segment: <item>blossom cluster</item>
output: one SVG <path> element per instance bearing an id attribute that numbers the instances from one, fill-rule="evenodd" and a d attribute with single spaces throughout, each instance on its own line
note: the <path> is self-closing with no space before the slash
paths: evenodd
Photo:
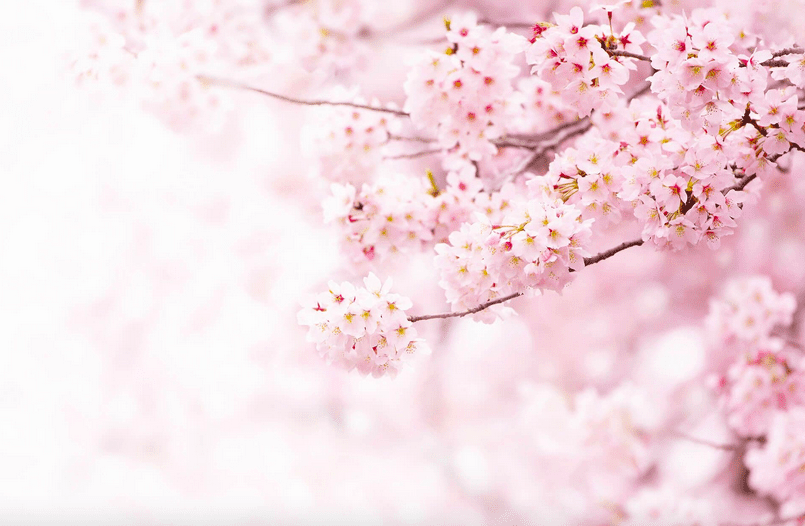
<path id="1" fill-rule="evenodd" d="M 620 34 L 607 33 L 605 28 L 595 25 L 584 26 L 584 13 L 580 7 L 573 7 L 567 15 L 555 14 L 556 24 L 538 23 L 534 28 L 534 38 L 526 53 L 527 62 L 532 65 L 532 71 L 551 84 L 554 90 L 561 92 L 564 102 L 575 107 L 580 117 L 589 115 L 594 108 L 604 111 L 611 109 L 623 92 L 621 87 L 629 81 L 629 69 L 637 69 L 633 61 L 611 53 L 616 50 L 632 53 L 642 53 L 641 45 L 645 40 L 641 33 L 634 29 L 634 24 L 628 24 Z"/>
<path id="2" fill-rule="evenodd" d="M 404 87 L 407 96 L 404 109 L 411 114 L 412 122 L 420 128 L 435 130 L 440 146 L 446 149 L 458 148 L 456 154 L 465 154 L 473 161 L 495 154 L 497 150 L 492 141 L 505 133 L 505 124 L 516 107 L 507 103 L 514 90 L 512 80 L 519 74 L 519 67 L 514 64 L 515 57 L 524 47 L 525 39 L 502 28 L 492 31 L 487 26 L 479 25 L 473 15 L 452 18 L 446 22 L 448 39 L 451 44 L 446 53 L 428 52 L 422 55 L 410 71 Z"/>
<path id="3" fill-rule="evenodd" d="M 721 298 L 712 301 L 707 323 L 718 342 L 739 355 L 725 375 L 714 381 L 720 404 L 729 425 L 738 435 L 751 438 L 765 438 L 763 445 L 754 442 L 745 455 L 745 462 L 750 471 L 749 481 L 753 488 L 780 501 L 785 515 L 805 513 L 805 477 L 802 472 L 805 461 L 805 359 L 800 349 L 792 348 L 784 338 L 774 335 L 773 330 L 790 325 L 796 305 L 791 293 L 777 294 L 767 277 L 754 277 L 729 283 Z"/>
<path id="4" fill-rule="evenodd" d="M 481 214 L 495 224 L 500 223 L 514 203 L 522 200 L 514 184 L 505 184 L 499 191 L 485 192 L 473 168 L 466 168 L 446 174 L 446 187 L 440 190 L 431 171 L 428 178 L 416 178 L 393 172 L 378 176 L 373 184 L 364 183 L 359 192 L 352 184 L 331 184 L 331 194 L 323 202 L 324 220 L 337 226 L 343 250 L 354 263 L 370 261 L 380 263 L 398 254 L 410 254 L 433 248 L 434 242 L 446 242 L 449 234 L 472 220 L 475 214 Z"/>
<path id="5" fill-rule="evenodd" d="M 795 148 L 801 147 L 805 138 L 805 113 L 798 108 L 798 99 L 793 86 L 771 87 L 769 81 L 772 53 L 765 49 L 756 49 L 751 53 L 744 47 L 751 42 L 742 42 L 735 37 L 740 32 L 714 10 L 696 9 L 689 18 L 677 17 L 658 17 L 652 21 L 656 28 L 647 37 L 657 51 L 651 58 L 651 64 L 658 71 L 649 78 L 652 91 L 668 104 L 674 117 L 679 118 L 684 128 L 696 133 L 703 129 L 708 135 L 725 137 L 736 132 L 743 147 L 735 150 L 736 165 L 748 175 L 765 175 L 769 162 Z M 782 72 L 797 68 L 796 61 L 784 62 L 788 66 L 771 74 L 775 78 L 781 79 Z M 743 129 L 751 124 L 751 130 Z"/>
<path id="6" fill-rule="evenodd" d="M 364 184 L 360 192 L 350 184 L 332 184 L 332 195 L 323 202 L 325 223 L 333 222 L 338 225 L 344 250 L 353 261 L 384 260 L 392 253 L 418 252 L 424 243 L 432 239 L 432 209 L 434 200 L 427 180 L 408 177 L 400 174 L 390 174 L 376 180 L 375 184 Z"/>
<path id="7" fill-rule="evenodd" d="M 646 391 L 626 381 L 605 393 L 593 388 L 588 388 L 572 395 L 567 395 L 548 385 L 523 384 L 519 389 L 522 400 L 519 418 L 527 435 L 528 448 L 534 450 L 538 460 L 550 466 L 549 485 L 557 481 L 565 481 L 588 498 L 590 510 L 600 507 L 600 502 L 622 502 L 629 493 L 624 490 L 648 472 L 655 463 L 655 437 L 658 431 L 659 420 Z M 638 504 L 634 508 L 634 520 L 638 519 L 642 507 Z"/>
<path id="8" fill-rule="evenodd" d="M 369 110 L 345 106 L 329 106 L 312 109 L 315 115 L 307 126 L 303 136 L 306 148 L 314 160 L 314 175 L 328 181 L 343 183 L 360 184 L 373 180 L 384 155 L 384 146 L 388 143 L 391 133 L 396 131 L 400 125 L 398 118 L 387 112 Z M 381 107 L 377 98 L 370 101 L 343 90 L 336 90 L 325 99 L 339 102 L 345 101 L 364 106 Z M 394 109 L 394 105 L 388 105 L 387 108 Z"/>
<path id="9" fill-rule="evenodd" d="M 746 466 L 750 469 L 749 482 L 751 486 L 781 502 L 781 515 L 789 517 L 805 514 L 805 406 L 798 406 L 784 412 L 779 412 L 774 415 L 763 447 L 754 446 L 745 455 Z"/>
<path id="10" fill-rule="evenodd" d="M 779 293 L 774 290 L 770 279 L 765 276 L 755 276 L 747 278 L 730 281 L 721 296 L 711 299 L 707 325 L 709 330 L 720 343 L 731 344 L 737 342 L 759 344 L 767 341 L 775 327 L 784 327 L 790 325 L 796 308 L 796 301 L 792 293 Z"/>
<path id="11" fill-rule="evenodd" d="M 586 250 L 593 220 L 582 220 L 580 209 L 543 195 L 539 195 L 525 202 L 516 202 L 504 216 L 500 224 L 492 223 L 488 217 L 478 214 L 475 222 L 464 224 L 449 236 L 449 243 L 438 244 L 435 248 L 437 254 L 435 261 L 441 277 L 440 283 L 454 312 L 466 310 L 495 299 L 518 293 L 536 293 L 544 289 L 559 291 L 571 280 L 571 272 L 584 267 L 584 257 L 589 255 Z M 495 312 L 504 313 L 505 307 L 496 306 L 474 315 L 475 319 L 491 322 L 496 318 Z"/>
<path id="12" fill-rule="evenodd" d="M 412 304 L 409 298 L 389 292 L 392 284 L 390 277 L 383 284 L 378 277 L 371 273 L 364 280 L 364 287 L 356 287 L 348 282 L 338 283 L 330 281 L 327 292 L 320 294 L 297 314 L 300 325 L 310 326 L 307 339 L 315 343 L 318 350 L 328 361 L 334 362 L 349 370 L 355 369 L 364 374 L 371 374 L 376 377 L 386 375 L 395 376 L 414 353 L 427 353 L 428 349 L 422 340 L 417 338 L 417 334 L 405 312 Z"/>

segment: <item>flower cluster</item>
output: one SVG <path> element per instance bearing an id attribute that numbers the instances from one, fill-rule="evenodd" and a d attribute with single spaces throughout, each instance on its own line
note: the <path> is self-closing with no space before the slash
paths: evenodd
<path id="1" fill-rule="evenodd" d="M 765 89 L 767 73 L 765 69 L 756 65 L 766 57 L 754 56 L 750 67 L 739 68 L 739 60 L 730 48 L 735 40 L 736 30 L 727 22 L 725 17 L 710 10 L 695 9 L 689 18 L 677 17 L 658 17 L 652 20 L 655 28 L 647 37 L 656 50 L 651 59 L 652 66 L 658 71 L 650 78 L 652 91 L 668 102 L 674 116 L 681 119 L 684 126 L 691 131 L 697 131 L 703 127 L 711 133 L 717 132 L 720 126 L 734 119 L 740 119 L 749 96 L 761 93 Z"/>
<path id="2" fill-rule="evenodd" d="M 774 339 L 768 341 L 752 353 L 742 357 L 728 369 L 726 376 L 721 378 L 718 384 L 720 406 L 726 413 L 729 425 L 739 434 L 743 436 L 756 437 L 765 435 L 768 431 L 772 418 L 776 411 L 784 411 L 793 406 L 805 406 L 805 360 L 789 349 L 784 348 L 782 340 Z"/>
<path id="3" fill-rule="evenodd" d="M 339 226 L 344 249 L 353 261 L 383 260 L 391 253 L 417 251 L 432 238 L 433 221 L 431 212 L 434 202 L 433 194 L 427 181 L 398 174 L 391 174 L 378 179 L 374 184 L 364 184 L 360 192 L 350 184 L 332 184 L 332 195 L 323 202 L 325 223 L 334 222 Z"/>
<path id="4" fill-rule="evenodd" d="M 616 160 L 623 181 L 617 197 L 632 204 L 635 215 L 643 226 L 643 239 L 651 242 L 658 248 L 680 249 L 704 241 L 713 249 L 719 247 L 721 238 L 731 234 L 742 211 L 741 206 L 747 195 L 736 186 L 746 174 L 736 170 L 730 163 L 728 152 L 743 152 L 741 133 L 726 138 L 692 133 L 683 129 L 679 120 L 671 116 L 666 105 L 634 99 L 625 114 L 603 123 L 605 128 L 618 127 L 617 142 L 619 151 Z"/>
<path id="5" fill-rule="evenodd" d="M 726 344 L 737 342 L 756 344 L 766 341 L 776 326 L 789 326 L 797 304 L 792 293 L 778 293 L 773 289 L 770 278 L 763 276 L 757 276 L 729 282 L 721 296 L 710 301 L 710 312 L 706 322 L 709 330 L 717 339 Z"/>
<path id="6" fill-rule="evenodd" d="M 550 165 L 542 183 L 555 191 L 566 202 L 575 204 L 582 209 L 585 217 L 604 219 L 613 222 L 620 222 L 621 213 L 628 203 L 618 195 L 622 188 L 623 176 L 623 169 L 616 165 L 616 157 L 619 151 L 619 144 L 606 140 L 594 135 L 588 134 L 577 142 L 576 147 L 563 150 Z"/>
<path id="7" fill-rule="evenodd" d="M 388 113 L 342 106 L 316 107 L 311 111 L 316 113 L 306 128 L 304 135 L 307 149 L 315 160 L 314 167 L 315 175 L 329 181 L 359 184 L 373 180 L 377 169 L 383 159 L 383 147 L 389 140 L 389 135 L 399 127 L 399 119 Z M 348 100 L 356 104 L 380 107 L 379 101 L 375 99 L 368 101 L 362 97 L 351 95 L 342 89 L 324 98 L 334 101 Z M 386 106 L 393 109 L 393 105 Z"/>
<path id="8" fill-rule="evenodd" d="M 579 208 L 545 196 L 538 196 L 528 201 L 515 203 L 503 217 L 502 223 L 494 224 L 485 216 L 478 214 L 474 223 L 467 223 L 449 236 L 449 244 L 436 245 L 436 264 L 440 271 L 441 279 L 440 283 L 454 312 L 465 310 L 498 298 L 516 293 L 535 293 L 544 289 L 559 291 L 571 280 L 571 271 L 584 267 L 584 257 L 588 255 L 585 248 L 591 233 L 592 220 L 582 220 Z M 494 312 L 503 313 L 503 307 L 496 306 L 474 315 L 475 319 L 491 322 L 496 318 Z"/>
<path id="9" fill-rule="evenodd" d="M 517 83 L 517 91 L 513 96 L 513 100 L 519 100 L 522 106 L 522 111 L 513 116 L 511 123 L 507 125 L 507 131 L 526 134 L 542 132 L 559 125 L 573 122 L 577 117 L 576 111 L 563 102 L 561 94 L 553 89 L 550 83 L 535 76 L 530 76 L 520 79 Z"/>
<path id="10" fill-rule="evenodd" d="M 781 512 L 785 517 L 805 512 L 805 441 L 805 359 L 800 350 L 791 347 L 788 340 L 772 335 L 773 328 L 790 325 L 796 307 L 793 295 L 776 293 L 767 277 L 754 277 L 730 282 L 721 298 L 712 301 L 707 324 L 719 343 L 730 351 L 743 350 L 724 376 L 713 379 L 719 398 L 719 405 L 725 413 L 729 425 L 740 436 L 765 439 L 764 444 L 751 447 L 745 455 L 745 462 L 750 471 L 749 484 L 761 493 L 771 496 L 783 504 Z"/>
<path id="11" fill-rule="evenodd" d="M 421 339 L 416 338 L 416 332 L 404 312 L 413 305 L 408 298 L 390 293 L 391 279 L 383 283 L 371 272 L 364 280 L 365 287 L 356 287 L 348 282 L 340 283 L 330 282 L 328 291 L 319 295 L 297 315 L 300 325 L 309 326 L 308 340 L 315 343 L 322 356 L 348 370 L 356 369 L 364 374 L 371 374 L 376 377 L 384 375 L 395 376 L 414 353 L 427 353 L 428 349 Z"/>
<path id="12" fill-rule="evenodd" d="M 771 496 L 782 504 L 780 510 L 782 516 L 789 517 L 805 513 L 805 407 L 801 406 L 782 412 L 775 413 L 764 445 L 752 447 L 745 455 L 746 466 L 750 469 L 749 480 L 750 485 L 762 494 Z"/>
<path id="13" fill-rule="evenodd" d="M 714 381 L 720 406 L 725 412 L 729 424 L 739 435 L 754 437 L 765 436 L 775 411 L 785 411 L 792 406 L 805 405 L 805 360 L 787 348 L 783 339 L 771 335 L 774 328 L 790 325 L 796 305 L 792 294 L 777 294 L 767 277 L 759 276 L 730 282 L 720 298 L 711 300 L 707 326 L 719 346 L 728 346 L 732 352 L 741 351 L 737 359 L 729 368 L 727 373 Z"/>
<path id="14" fill-rule="evenodd" d="M 258 72 L 270 64 L 273 57 L 272 44 L 267 36 L 261 12 L 246 0 L 233 2 L 208 2 L 203 10 L 187 2 L 131 2 L 127 9 L 110 9 L 101 2 L 91 2 L 105 17 L 95 16 L 91 22 L 92 40 L 76 53 L 74 70 L 81 83 L 87 85 L 89 80 L 97 81 L 100 88 L 126 91 L 147 109 L 162 118 L 174 129 L 185 130 L 200 126 L 214 129 L 220 126 L 228 108 L 228 99 L 218 90 L 212 89 L 199 75 L 226 75 L 235 70 L 242 76 L 245 71 Z"/>
<path id="15" fill-rule="evenodd" d="M 638 476 L 649 468 L 651 463 L 651 437 L 658 423 L 645 392 L 633 385 L 627 383 L 619 386 L 605 396 L 592 389 L 588 389 L 578 394 L 575 399 L 575 410 L 574 425 L 578 426 L 581 438 L 588 455 L 596 459 L 603 467 L 602 476 L 619 476 L 629 478 Z"/>
<path id="16" fill-rule="evenodd" d="M 636 68 L 632 60 L 610 53 L 617 50 L 633 53 L 642 53 L 640 45 L 646 40 L 630 23 L 620 34 L 607 33 L 605 28 L 594 25 L 583 26 L 584 16 L 581 8 L 573 7 L 568 15 L 555 14 L 556 24 L 539 24 L 535 26 L 533 42 L 526 53 L 527 62 L 533 66 L 532 71 L 551 84 L 554 90 L 561 92 L 564 102 L 574 107 L 580 116 L 589 115 L 594 108 L 607 111 L 614 105 L 622 92 L 621 87 L 629 81 L 629 70 Z"/>
<path id="17" fill-rule="evenodd" d="M 447 36 L 452 45 L 445 54 L 430 52 L 423 55 L 410 71 L 404 87 L 407 97 L 404 109 L 410 113 L 413 123 L 423 129 L 436 129 L 439 144 L 446 149 L 457 147 L 457 154 L 465 154 L 474 161 L 495 154 L 497 150 L 491 141 L 502 136 L 512 109 L 507 102 L 514 91 L 512 80 L 520 71 L 514 63 L 515 56 L 525 47 L 525 39 L 502 28 L 494 31 L 478 23 L 474 16 L 456 17 L 445 23 L 448 27 Z"/>
<path id="18" fill-rule="evenodd" d="M 335 75 L 349 71 L 359 66 L 369 48 L 362 39 L 370 30 L 376 6 L 375 2 L 368 0 L 318 0 L 314 2 L 290 1 L 282 1 L 272 11 L 270 22 L 271 34 L 275 35 L 278 59 L 289 62 L 297 62 L 309 70 L 327 71 Z"/>

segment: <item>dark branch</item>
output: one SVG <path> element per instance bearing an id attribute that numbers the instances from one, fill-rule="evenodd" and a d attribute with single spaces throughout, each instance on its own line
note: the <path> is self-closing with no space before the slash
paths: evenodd
<path id="1" fill-rule="evenodd" d="M 523 295 L 523 292 L 516 292 L 490 301 L 464 311 L 438 314 L 417 316 L 409 316 L 408 321 L 415 322 L 432 319 L 440 319 L 467 316 L 484 310 L 492 306 L 505 302 Z M 621 251 L 633 246 L 639 246 L 643 244 L 643 240 L 633 240 L 635 241 L 625 242 L 618 246 L 589 258 L 584 259 L 586 265 L 591 265 L 613 256 Z"/>
<path id="2" fill-rule="evenodd" d="M 637 59 L 643 61 L 651 62 L 650 57 L 629 52 L 625 51 L 617 50 L 610 50 L 605 48 L 608 54 L 615 56 L 620 56 Z"/>
<path id="3" fill-rule="evenodd" d="M 644 242 L 641 238 L 623 243 L 617 246 L 591 257 L 584 258 L 585 265 L 588 266 L 599 262 L 609 258 L 622 251 L 630 247 L 643 245 Z"/>
<path id="4" fill-rule="evenodd" d="M 517 293 L 513 293 L 479 305 L 471 309 L 459 312 L 417 316 L 411 316 L 407 319 L 413 323 L 414 322 L 431 319 L 457 317 L 461 317 L 479 312 L 497 304 L 503 303 L 524 294 L 519 292 Z"/>

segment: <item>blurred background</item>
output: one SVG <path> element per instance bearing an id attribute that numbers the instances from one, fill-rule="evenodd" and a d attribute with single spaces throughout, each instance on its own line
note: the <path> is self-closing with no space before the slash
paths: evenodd
<path id="1" fill-rule="evenodd" d="M 586 494 L 574 490 L 575 473 L 556 475 L 544 437 L 554 428 L 548 406 L 590 386 L 605 392 L 627 380 L 641 387 L 653 410 L 714 440 L 730 439 L 704 379 L 719 366 L 708 355 L 703 322 L 710 298 L 734 275 L 770 274 L 778 291 L 805 292 L 801 203 L 805 186 L 793 177 L 801 163 L 766 188 L 764 199 L 748 211 L 736 235 L 714 253 L 704 247 L 674 256 L 635 248 L 584 272 L 562 296 L 553 294 L 514 302 L 520 316 L 488 325 L 462 320 L 429 322 L 420 329 L 434 353 L 394 380 L 367 378 L 326 365 L 295 320 L 302 295 L 322 289 L 327 280 L 356 279 L 330 231 L 322 225 L 320 202 L 328 185 L 313 179 L 301 138 L 315 111 L 232 89 L 214 89 L 216 99 L 181 106 L 177 100 L 136 91 L 136 82 L 76 82 L 76 62 L 108 44 L 102 25 L 115 25 L 117 10 L 134 13 L 133 2 L 30 1 L 14 3 L 0 20 L 0 175 L 0 344 L 0 522 L 9 524 L 549 524 L 571 516 Z M 442 37 L 441 15 L 466 8 L 500 21 L 537 22 L 564 5 L 449 4 L 362 2 L 376 28 L 418 20 L 402 37 L 371 39 L 348 51 L 303 51 L 311 33 L 291 37 L 278 30 L 265 45 L 272 67 L 234 77 L 285 93 L 314 97 L 333 85 L 360 86 L 365 94 L 402 105 L 406 63 L 428 40 Z M 738 480 L 728 452 L 665 436 L 654 470 L 681 491 L 720 497 L 737 516 L 752 496 L 710 484 L 719 477 Z M 446 311 L 429 254 L 384 270 L 395 278 L 395 290 L 415 298 L 417 313 Z M 283 31 L 309 31 L 279 14 Z M 549 386 L 559 399 L 537 395 Z"/>

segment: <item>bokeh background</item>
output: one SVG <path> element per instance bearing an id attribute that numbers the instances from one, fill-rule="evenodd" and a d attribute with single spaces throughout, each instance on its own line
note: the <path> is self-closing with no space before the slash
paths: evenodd
<path id="1" fill-rule="evenodd" d="M 316 112 L 236 90 L 220 90 L 223 108 L 215 123 L 164 119 L 165 111 L 143 106 L 141 96 L 75 82 L 74 61 L 86 48 L 96 16 L 107 16 L 113 2 L 31 1 L 8 4 L 0 21 L 0 287 L 0 522 L 11 524 L 548 524 L 574 505 L 573 474 L 561 479 L 541 441 L 552 432 L 550 414 L 533 395 L 546 385 L 566 394 L 591 386 L 606 391 L 626 380 L 641 386 L 654 410 L 713 440 L 730 439 L 704 378 L 720 366 L 709 356 L 704 325 L 708 301 L 731 277 L 761 273 L 771 276 L 777 289 L 802 294 L 805 282 L 801 162 L 767 187 L 763 200 L 749 208 L 737 234 L 714 253 L 703 247 L 674 256 L 635 248 L 584 272 L 564 294 L 515 301 L 519 316 L 489 326 L 464 320 L 430 322 L 420 329 L 434 353 L 394 380 L 365 378 L 326 365 L 295 320 L 301 298 L 331 280 L 355 279 L 330 230 L 323 226 L 319 203 L 327 186 L 313 178 L 301 138 Z M 410 2 L 392 6 L 364 1 L 374 9 L 377 28 L 404 22 L 424 9 L 432 8 L 405 37 L 373 40 L 354 54 L 360 64 L 304 64 L 280 44 L 263 83 L 279 92 L 311 95 L 339 82 L 401 105 L 406 59 L 422 47 L 421 41 L 441 37 L 441 15 L 467 8 L 502 21 L 536 22 L 562 6 L 493 2 L 444 5 Z M 736 479 L 729 453 L 669 436 L 662 440 L 659 470 L 679 491 L 723 497 L 722 516 L 738 516 L 758 503 L 722 481 Z M 395 278 L 395 289 L 418 300 L 418 313 L 446 310 L 428 255 L 385 270 Z M 730 8 L 748 19 L 767 9 L 759 23 L 773 25 L 786 13 L 802 15 L 796 5 L 732 3 Z"/>

